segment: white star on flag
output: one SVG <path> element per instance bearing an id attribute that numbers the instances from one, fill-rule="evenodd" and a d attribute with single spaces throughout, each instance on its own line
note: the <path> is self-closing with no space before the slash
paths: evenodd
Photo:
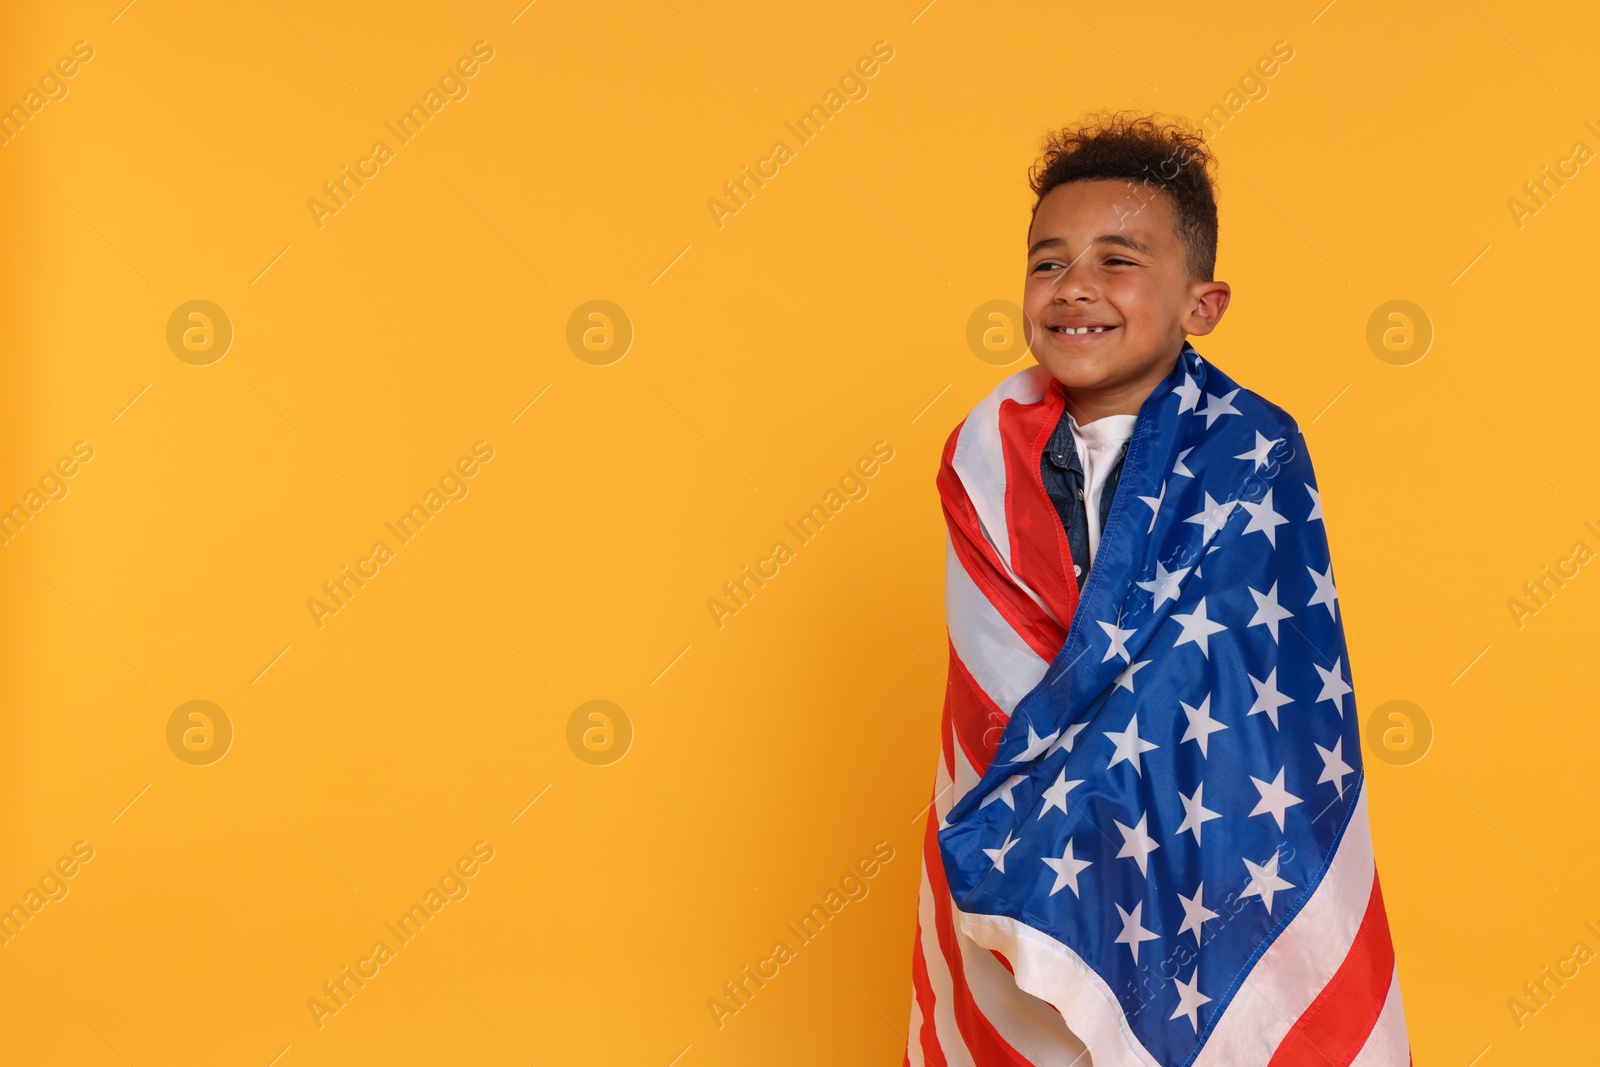
<path id="1" fill-rule="evenodd" d="M 1308 483 L 1303 483 L 1309 494 L 1313 502 L 1313 506 L 1305 521 L 1324 520 L 1319 490 Z"/>
<path id="2" fill-rule="evenodd" d="M 1193 451 L 1193 446 L 1181 451 L 1177 456 L 1172 474 L 1191 478 L 1195 477 L 1187 467 L 1184 461 L 1188 454 Z"/>
<path id="3" fill-rule="evenodd" d="M 1071 888 L 1075 896 L 1081 896 L 1079 889 L 1077 877 L 1083 870 L 1092 865 L 1092 861 L 1076 859 L 1072 843 L 1069 837 L 1062 855 L 1059 859 L 1048 857 L 1042 857 L 1043 862 L 1056 873 L 1056 879 L 1049 895 L 1053 896 L 1063 888 Z"/>
<path id="4" fill-rule="evenodd" d="M 1325 749 L 1319 744 L 1314 744 L 1323 761 L 1324 768 L 1317 784 L 1332 782 L 1336 785 L 1339 796 L 1343 797 L 1343 778 L 1354 773 L 1354 769 L 1342 760 L 1342 738 L 1339 738 L 1331 750 Z"/>
<path id="5" fill-rule="evenodd" d="M 1201 524 L 1203 529 L 1202 542 L 1209 542 L 1226 524 L 1237 502 L 1232 498 L 1219 503 L 1207 492 L 1203 493 L 1204 505 L 1202 510 L 1184 520 L 1185 522 Z"/>
<path id="6" fill-rule="evenodd" d="M 1252 588 L 1246 586 L 1256 604 L 1256 611 L 1246 626 L 1267 625 L 1275 643 L 1279 638 L 1278 622 L 1293 617 L 1293 613 L 1282 607 L 1278 601 L 1278 582 L 1274 582 L 1268 593 L 1263 594 Z"/>
<path id="7" fill-rule="evenodd" d="M 1333 701 L 1342 719 L 1343 711 L 1343 696 L 1354 692 L 1342 677 L 1342 657 L 1335 660 L 1332 670 L 1326 670 L 1318 664 L 1313 664 L 1322 680 L 1322 687 L 1315 703 L 1325 700 Z"/>
<path id="8" fill-rule="evenodd" d="M 1179 599 L 1182 581 L 1192 568 L 1185 567 L 1169 572 L 1161 562 L 1157 561 L 1157 575 L 1153 580 L 1137 582 L 1139 588 L 1154 594 L 1155 598 L 1152 610 L 1158 610 L 1166 601 Z"/>
<path id="9" fill-rule="evenodd" d="M 1279 876 L 1279 868 L 1280 854 L 1275 851 L 1264 863 L 1259 865 L 1243 859 L 1251 879 L 1248 885 L 1240 894 L 1240 899 L 1253 895 L 1260 897 L 1271 914 L 1273 904 L 1273 897 L 1277 891 L 1296 887 Z"/>
<path id="10" fill-rule="evenodd" d="M 1042 795 L 1045 802 L 1039 813 L 1038 818 L 1042 819 L 1046 813 L 1053 809 L 1058 809 L 1067 815 L 1066 796 L 1076 787 L 1083 784 L 1083 780 L 1067 780 L 1064 768 L 1059 772 L 1056 782 L 1046 789 Z"/>
<path id="11" fill-rule="evenodd" d="M 1027 727 L 1028 737 L 1027 745 L 1023 751 L 1007 762 L 1018 763 L 1032 760 L 1047 751 L 1060 734 L 1060 730 L 1055 731 L 1042 738 L 1036 734 L 1030 722 Z"/>
<path id="12" fill-rule="evenodd" d="M 1287 518 L 1273 510 L 1272 497 L 1273 489 L 1268 489 L 1260 503 L 1253 503 L 1247 500 L 1241 501 L 1241 505 L 1251 517 L 1242 534 L 1260 532 L 1266 534 L 1270 545 L 1275 548 L 1275 527 L 1289 523 Z"/>
<path id="13" fill-rule="evenodd" d="M 990 849 L 986 848 L 982 850 L 991 860 L 995 870 L 1005 873 L 1004 862 L 1006 854 L 1020 842 L 1008 831 L 1005 840 L 999 848 Z"/>
<path id="14" fill-rule="evenodd" d="M 1188 720 L 1188 726 L 1180 742 L 1197 741 L 1204 759 L 1208 757 L 1208 739 L 1210 734 L 1227 729 L 1227 725 L 1211 717 L 1209 706 L 1211 696 L 1209 692 L 1198 707 L 1192 707 L 1180 700 L 1180 705 Z"/>
<path id="15" fill-rule="evenodd" d="M 1174 648 L 1185 643 L 1192 642 L 1197 644 L 1204 655 L 1209 658 L 1208 638 L 1212 634 L 1224 631 L 1227 627 L 1208 618 L 1205 600 L 1202 596 L 1196 609 L 1189 613 L 1172 613 L 1171 618 L 1180 622 L 1182 631 L 1174 642 Z"/>
<path id="16" fill-rule="evenodd" d="M 1178 931 L 1178 936 L 1187 931 L 1193 934 L 1197 947 L 1201 946 L 1203 922 L 1220 917 L 1220 914 L 1206 907 L 1202 900 L 1204 887 L 1201 881 L 1192 898 L 1184 897 L 1180 892 L 1178 896 L 1184 910 L 1184 920 Z"/>
<path id="17" fill-rule="evenodd" d="M 1206 393 L 1206 406 L 1197 410 L 1197 414 L 1206 415 L 1206 428 L 1210 429 L 1216 419 L 1225 415 L 1238 415 L 1243 414 L 1230 403 L 1241 390 L 1237 387 L 1221 397 Z"/>
<path id="18" fill-rule="evenodd" d="M 1129 827 L 1114 819 L 1114 823 L 1123 836 L 1124 842 L 1116 858 L 1134 858 L 1142 874 L 1147 874 L 1147 858 L 1149 853 L 1161 848 L 1160 844 L 1146 832 L 1148 813 L 1144 813 L 1136 827 Z"/>
<path id="19" fill-rule="evenodd" d="M 1164 481 L 1157 496 L 1153 497 L 1140 495 L 1139 499 L 1152 509 L 1151 520 L 1146 532 L 1147 534 L 1152 531 L 1164 499 L 1166 485 Z"/>
<path id="20" fill-rule="evenodd" d="M 1138 715 L 1136 711 L 1132 716 L 1126 729 L 1122 732 L 1106 731 L 1104 735 L 1114 741 L 1115 749 L 1113 756 L 1108 764 L 1107 769 L 1124 760 L 1131 762 L 1138 774 L 1142 775 L 1140 753 L 1157 749 L 1157 744 L 1144 740 L 1138 736 Z"/>
<path id="21" fill-rule="evenodd" d="M 1257 778 L 1250 776 L 1260 795 L 1260 799 L 1250 815 L 1272 814 L 1281 832 L 1284 828 L 1284 816 L 1287 808 L 1303 803 L 1302 799 L 1291 795 L 1284 786 L 1285 768 L 1281 768 L 1274 780 L 1269 783 Z"/>
<path id="22" fill-rule="evenodd" d="M 1073 723 L 1067 727 L 1060 738 L 1056 740 L 1044 754 L 1046 758 L 1058 751 L 1064 750 L 1069 753 L 1073 750 L 1074 741 L 1077 735 L 1087 727 L 1087 722 Z"/>
<path id="23" fill-rule="evenodd" d="M 1292 699 L 1278 690 L 1276 679 L 1276 666 L 1265 681 L 1247 675 L 1256 691 L 1256 699 L 1247 714 L 1252 715 L 1263 713 L 1267 714 L 1274 727 L 1278 727 L 1278 710 L 1283 706 L 1293 703 Z"/>
<path id="24" fill-rule="evenodd" d="M 1115 687 L 1127 689 L 1131 694 L 1134 690 L 1134 677 L 1140 669 L 1150 665 L 1151 660 L 1143 660 L 1129 663 L 1116 677 L 1114 681 Z"/>
<path id="25" fill-rule="evenodd" d="M 983 807 L 998 800 L 1004 802 L 1007 807 L 1015 810 L 1013 792 L 1016 786 L 1026 780 L 1026 775 L 1017 774 L 1009 777 L 980 803 L 979 808 Z"/>
<path id="26" fill-rule="evenodd" d="M 1317 604 L 1322 604 L 1326 606 L 1331 618 L 1336 618 L 1335 603 L 1337 599 L 1337 594 L 1332 577 L 1332 567 L 1331 561 L 1326 573 L 1320 573 L 1308 566 L 1307 569 L 1313 579 L 1316 588 L 1314 593 L 1307 603 L 1308 608 Z"/>
<path id="27" fill-rule="evenodd" d="M 1121 917 L 1123 924 L 1122 932 L 1114 939 L 1114 943 L 1123 943 L 1128 945 L 1133 955 L 1133 961 L 1137 963 L 1140 942 L 1157 939 L 1159 935 L 1142 927 L 1142 901 L 1134 906 L 1131 913 L 1123 909 L 1119 903 L 1115 905 Z"/>
<path id="28" fill-rule="evenodd" d="M 1101 662 L 1106 662 L 1119 654 L 1126 663 L 1131 660 L 1125 645 L 1127 638 L 1135 634 L 1136 630 L 1123 630 L 1113 623 L 1097 620 L 1097 624 L 1105 631 L 1110 640 L 1110 644 Z"/>
<path id="29" fill-rule="evenodd" d="M 1180 1002 L 1169 1019 L 1174 1020 L 1186 1015 L 1197 1035 L 1198 1029 L 1197 1015 L 1199 1007 L 1213 999 L 1198 992 L 1198 965 L 1196 965 L 1188 983 L 1174 977 L 1173 981 L 1178 990 Z"/>
<path id="30" fill-rule="evenodd" d="M 1267 464 L 1267 457 L 1275 445 L 1282 442 L 1282 437 L 1268 440 L 1259 431 L 1255 431 L 1255 445 L 1251 450 L 1233 457 L 1237 459 L 1246 459 L 1254 461 L 1254 469 L 1258 470 Z"/>
<path id="31" fill-rule="evenodd" d="M 1193 797 L 1184 796 L 1180 790 L 1179 795 L 1184 811 L 1184 817 L 1176 832 L 1179 836 L 1184 832 L 1192 832 L 1198 847 L 1201 843 L 1203 823 L 1223 817 L 1217 812 L 1204 808 L 1202 795 L 1204 786 L 1203 782 L 1196 786 Z"/>
<path id="32" fill-rule="evenodd" d="M 1201 390 L 1190 375 L 1185 374 L 1184 383 L 1174 388 L 1174 394 L 1181 398 L 1179 413 L 1195 409 L 1199 401 Z"/>

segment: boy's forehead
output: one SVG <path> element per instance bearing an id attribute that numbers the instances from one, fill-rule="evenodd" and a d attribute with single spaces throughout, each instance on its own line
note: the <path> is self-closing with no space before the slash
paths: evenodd
<path id="1" fill-rule="evenodd" d="M 1169 198 L 1158 186 L 1148 182 L 1103 179 L 1065 183 L 1053 189 L 1040 201 L 1028 233 L 1029 246 L 1045 238 L 1059 238 L 1076 248 L 1087 244 L 1106 233 L 1120 233 L 1134 238 L 1154 249 L 1175 242 Z"/>

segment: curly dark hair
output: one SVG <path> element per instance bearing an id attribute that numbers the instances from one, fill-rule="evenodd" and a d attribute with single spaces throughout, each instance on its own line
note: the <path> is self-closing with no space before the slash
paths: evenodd
<path id="1" fill-rule="evenodd" d="M 1030 170 L 1030 184 L 1037 197 L 1032 213 L 1046 194 L 1065 183 L 1095 180 L 1137 180 L 1167 192 L 1173 207 L 1176 235 L 1185 247 L 1188 271 L 1196 281 L 1214 281 L 1218 226 L 1213 170 L 1215 162 L 1202 133 L 1185 120 L 1126 111 L 1092 113 L 1080 121 L 1045 135 L 1041 156 Z"/>

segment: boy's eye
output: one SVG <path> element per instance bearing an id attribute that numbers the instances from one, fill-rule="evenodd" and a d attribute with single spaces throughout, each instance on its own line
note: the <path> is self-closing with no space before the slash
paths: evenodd
<path id="1" fill-rule="evenodd" d="M 1059 268 L 1063 265 L 1056 261 L 1042 261 L 1033 268 L 1033 273 L 1038 273 Z M 1122 257 L 1110 257 L 1103 261 L 1106 266 L 1119 265 L 1137 266 L 1137 263 Z"/>

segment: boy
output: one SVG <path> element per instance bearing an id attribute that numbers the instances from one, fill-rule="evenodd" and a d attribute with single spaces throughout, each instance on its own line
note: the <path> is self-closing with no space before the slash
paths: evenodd
<path id="1" fill-rule="evenodd" d="M 950 435 L 938 481 L 949 533 L 946 600 L 951 665 L 919 906 L 907 1063 L 1136 1065 L 1405 1064 L 1410 1060 L 1394 958 L 1371 852 L 1353 689 L 1314 472 L 1294 419 L 1201 358 L 1186 338 L 1214 330 L 1229 305 L 1230 286 L 1213 278 L 1218 225 L 1208 149 L 1189 125 L 1116 113 L 1056 132 L 1030 177 L 1037 199 L 1028 236 L 1024 312 L 1035 365 L 1004 380 Z"/>

